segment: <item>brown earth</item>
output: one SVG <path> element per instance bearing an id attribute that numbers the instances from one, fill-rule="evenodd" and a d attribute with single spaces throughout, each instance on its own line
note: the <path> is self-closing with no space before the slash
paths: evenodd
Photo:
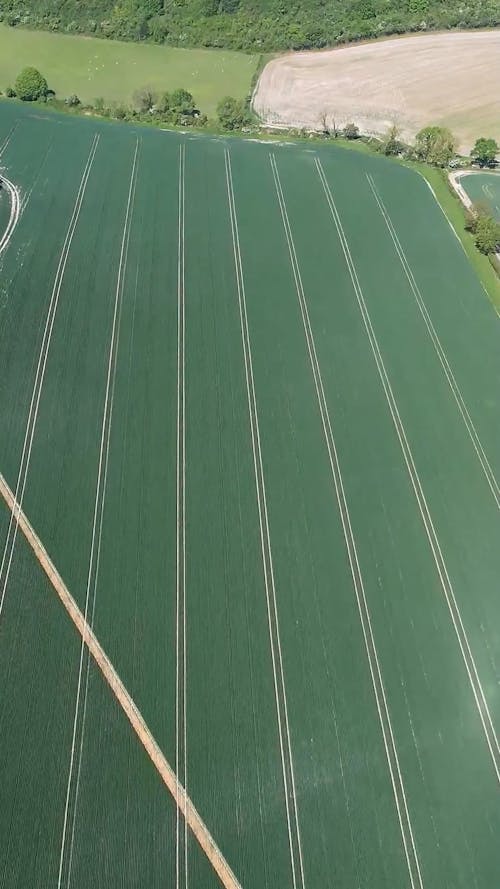
<path id="1" fill-rule="evenodd" d="M 492 136 L 500 142 L 500 30 L 478 32 L 454 32 L 417 35 L 351 46 L 332 50 L 292 53 L 277 58 L 268 63 L 261 75 L 254 96 L 254 109 L 267 123 L 319 129 L 324 115 L 339 126 L 353 120 L 362 132 L 378 135 L 384 133 L 392 123 L 399 127 L 403 138 L 410 141 L 421 127 L 430 124 L 442 124 L 450 127 L 457 137 L 461 151 L 468 152 L 478 136 Z"/>

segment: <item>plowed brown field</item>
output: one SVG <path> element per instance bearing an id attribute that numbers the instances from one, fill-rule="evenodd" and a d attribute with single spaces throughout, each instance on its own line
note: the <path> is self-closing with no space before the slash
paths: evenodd
<path id="1" fill-rule="evenodd" d="M 430 123 L 448 125 L 457 136 L 462 151 L 468 151 L 478 136 L 492 136 L 500 141 L 500 30 L 480 32 L 458 32 L 411 36 L 326 51 L 293 53 L 272 60 L 265 68 L 260 78 L 254 98 L 254 108 L 268 123 L 282 123 L 294 126 L 319 127 L 324 113 L 339 126 L 353 120 L 366 133 L 381 134 L 394 122 L 400 127 L 404 138 L 411 139 L 420 128 Z"/>

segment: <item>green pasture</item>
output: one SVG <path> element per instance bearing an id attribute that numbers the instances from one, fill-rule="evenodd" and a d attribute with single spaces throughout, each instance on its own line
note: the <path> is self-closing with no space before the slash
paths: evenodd
<path id="1" fill-rule="evenodd" d="M 258 64 L 258 56 L 223 50 L 186 49 L 170 48 L 148 44 L 138 44 L 12 28 L 0 24 L 0 90 L 14 83 L 17 74 L 24 66 L 31 65 L 42 71 L 51 87 L 61 99 L 76 93 L 83 102 L 91 102 L 99 96 L 110 102 L 131 103 L 135 90 L 148 85 L 159 91 L 169 91 L 182 86 L 192 93 L 202 112 L 213 116 L 218 101 L 227 94 L 243 99 L 249 93 L 253 76 Z"/>
<path id="2" fill-rule="evenodd" d="M 24 478 L 24 510 L 163 751 L 244 889 L 400 889 L 411 886 L 405 847 L 414 847 L 424 889 L 492 889 L 500 871 L 500 817 L 495 766 L 398 434 L 378 367 L 383 363 L 494 728 L 500 727 L 499 510 L 494 498 L 500 471 L 500 371 L 497 316 L 456 236 L 422 176 L 384 159 L 324 145 L 278 145 L 169 133 L 58 114 L 7 102 L 0 104 L 0 144 L 7 139 L 1 163 L 26 202 L 10 245 L 0 257 L 0 471 L 13 489 Z M 149 887 L 216 889 L 221 885 L 198 844 L 177 819 L 175 805 L 96 666 L 83 661 L 81 696 L 77 699 L 81 639 L 20 533 L 8 572 L 2 567 L 0 590 L 5 589 L 0 638 L 0 837 L 0 889 L 57 886 L 62 860 L 62 886 Z M 337 457 L 362 586 L 346 547 L 347 521 L 331 474 Z M 320 159 L 348 248 L 340 240 L 315 164 Z M 389 723 L 409 819 L 390 776 Z M 386 703 L 382 723 L 373 685 L 374 652 Z M 9 541 L 7 509 L 0 500 L 1 555 Z M 77 220 L 61 277 L 58 271 L 70 220 Z M 370 186 L 371 181 L 391 219 L 396 246 Z M 336 451 L 329 450 L 321 410 L 327 410 Z M 367 317 L 378 348 L 378 366 L 363 319 Z M 279 172 L 283 201 L 278 200 L 270 157 Z M 78 191 L 89 157 L 91 165 L 80 205 Z M 185 533 L 185 573 L 179 551 L 180 525 Z M 24 444 L 27 427 L 33 431 L 28 464 Z M 42 384 L 36 370 L 41 353 L 46 356 Z M 36 422 L 29 408 L 38 385 Z"/>
<path id="3" fill-rule="evenodd" d="M 500 223 L 500 173 L 482 172 L 463 176 L 461 179 L 461 184 L 474 204 L 478 204 L 488 208 Z"/>

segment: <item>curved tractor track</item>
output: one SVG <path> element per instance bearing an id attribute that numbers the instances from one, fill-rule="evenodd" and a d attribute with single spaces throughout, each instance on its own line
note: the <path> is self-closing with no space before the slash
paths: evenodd
<path id="1" fill-rule="evenodd" d="M 8 223 L 4 232 L 0 238 L 0 255 L 5 251 L 9 243 L 20 216 L 21 208 L 21 204 L 19 191 L 16 185 L 7 178 L 4 174 L 0 174 L 0 185 L 9 193 L 10 201 L 10 213 Z"/>

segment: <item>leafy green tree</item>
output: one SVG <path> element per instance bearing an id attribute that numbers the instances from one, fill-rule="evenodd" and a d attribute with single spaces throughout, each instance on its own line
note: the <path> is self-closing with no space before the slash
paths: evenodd
<path id="1" fill-rule="evenodd" d="M 217 115 L 222 128 L 229 131 L 240 129 L 247 125 L 251 122 L 251 116 L 245 101 L 236 99 L 232 97 L 226 97 L 217 104 Z"/>
<path id="2" fill-rule="evenodd" d="M 408 10 L 410 14 L 421 16 L 425 16 L 429 11 L 429 0 L 409 0 L 408 5 Z"/>
<path id="3" fill-rule="evenodd" d="M 21 99 L 25 101 L 35 101 L 43 97 L 47 96 L 48 91 L 48 85 L 46 80 L 40 72 L 33 67 L 26 67 L 20 73 L 16 79 L 15 84 L 16 95 Z"/>
<path id="4" fill-rule="evenodd" d="M 80 106 L 81 102 L 79 98 L 76 94 L 72 94 L 65 99 L 65 104 L 69 106 L 70 107 L 75 107 Z"/>
<path id="5" fill-rule="evenodd" d="M 490 216 L 482 215 L 477 218 L 475 229 L 475 243 L 477 248 L 484 254 L 490 254 L 494 253 L 498 250 L 498 246 L 500 242 L 500 225 L 495 219 Z"/>
<path id="6" fill-rule="evenodd" d="M 161 95 L 156 104 L 157 109 L 160 113 L 164 114 L 170 111 L 172 107 L 172 103 L 171 96 L 170 92 L 166 91 Z"/>
<path id="7" fill-rule="evenodd" d="M 149 21 L 149 32 L 153 41 L 157 43 L 163 43 L 165 40 L 169 32 L 168 25 L 168 18 L 164 15 L 156 16 Z"/>
<path id="8" fill-rule="evenodd" d="M 193 116 L 196 112 L 196 108 L 193 96 L 187 90 L 180 88 L 173 91 L 170 95 L 170 107 L 182 115 L 187 116 Z"/>
<path id="9" fill-rule="evenodd" d="M 385 137 L 382 141 L 381 150 L 386 156 L 395 156 L 400 154 L 404 147 L 399 137 L 399 130 L 396 125 L 392 125 L 387 132 Z"/>
<path id="10" fill-rule="evenodd" d="M 358 17 L 363 20 L 370 19 L 376 16 L 376 11 L 372 0 L 357 0 L 354 5 L 352 11 Z"/>
<path id="11" fill-rule="evenodd" d="M 484 138 L 484 137 L 477 140 L 471 152 L 471 157 L 475 159 L 481 167 L 494 165 L 496 161 L 496 157 L 500 150 L 496 141 L 492 138 Z"/>
<path id="12" fill-rule="evenodd" d="M 350 140 L 354 140 L 359 138 L 359 129 L 356 124 L 351 122 L 346 124 L 343 130 L 343 134 L 346 139 Z"/>
<path id="13" fill-rule="evenodd" d="M 427 126 L 418 132 L 415 141 L 415 149 L 418 158 L 436 166 L 445 167 L 456 153 L 456 142 L 455 138 L 449 129 L 445 127 L 435 126 Z"/>
<path id="14" fill-rule="evenodd" d="M 465 219 L 465 229 L 472 233 L 476 233 L 479 218 L 491 217 L 491 212 L 490 207 L 487 201 L 481 200 L 471 205 L 471 207 L 466 210 Z"/>

